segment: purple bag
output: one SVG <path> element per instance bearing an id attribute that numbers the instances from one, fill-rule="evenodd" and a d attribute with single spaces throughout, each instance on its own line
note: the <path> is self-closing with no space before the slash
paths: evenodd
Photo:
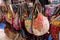
<path id="1" fill-rule="evenodd" d="M 47 16 L 52 16 L 54 14 L 56 7 L 57 6 L 46 5 L 45 7 L 46 9 L 46 13 L 49 15 Z"/>

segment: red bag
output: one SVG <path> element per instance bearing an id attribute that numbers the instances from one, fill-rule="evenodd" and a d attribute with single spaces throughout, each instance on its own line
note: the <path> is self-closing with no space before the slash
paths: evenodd
<path id="1" fill-rule="evenodd" d="M 52 25 L 50 31 L 52 35 L 52 36 L 54 39 L 58 39 L 58 32 L 59 34 L 58 27 L 56 25 Z"/>

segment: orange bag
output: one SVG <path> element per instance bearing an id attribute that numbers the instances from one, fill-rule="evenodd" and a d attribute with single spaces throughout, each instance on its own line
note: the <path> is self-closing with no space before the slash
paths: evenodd
<path id="1" fill-rule="evenodd" d="M 33 25 L 37 30 L 41 31 L 41 30 L 43 27 L 43 21 L 42 23 L 43 19 L 43 15 L 41 14 L 39 14 L 37 18 L 35 20 L 33 24 Z"/>

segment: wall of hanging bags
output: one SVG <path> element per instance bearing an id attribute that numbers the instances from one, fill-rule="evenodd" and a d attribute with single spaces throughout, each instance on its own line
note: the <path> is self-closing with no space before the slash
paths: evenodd
<path id="1" fill-rule="evenodd" d="M 29 39 L 30 39 L 30 37 L 33 38 L 33 40 L 35 39 L 35 40 L 39 40 L 40 38 L 41 40 L 50 40 L 50 39 L 52 40 L 53 38 L 54 40 L 58 40 L 58 35 L 59 33 L 58 33 L 60 29 L 59 26 L 57 26 L 58 24 L 57 25 L 54 22 L 56 22 L 57 23 L 56 20 L 59 20 L 60 19 L 58 16 L 56 18 L 52 19 L 53 16 L 57 16 L 55 15 L 55 12 L 57 10 L 57 8 L 59 5 L 54 5 L 55 4 L 47 5 L 45 7 L 46 8 L 46 14 L 52 18 L 50 18 L 51 19 L 50 21 L 48 21 L 48 18 L 42 14 L 42 12 L 39 12 L 43 10 L 40 10 L 40 6 L 42 8 L 38 1 L 36 1 L 36 3 L 33 5 L 33 7 L 31 7 L 29 6 L 29 8 L 32 8 L 29 10 L 30 11 L 30 13 L 27 12 L 27 10 L 28 8 L 26 9 L 27 6 L 25 5 L 25 3 L 22 4 L 22 6 L 21 5 L 18 5 L 18 9 L 16 10 L 15 8 L 14 11 L 16 11 L 19 16 L 18 16 L 19 18 L 17 18 L 17 20 L 13 18 L 14 20 L 12 21 L 12 25 L 10 24 L 12 28 L 15 28 L 15 31 L 17 30 L 17 31 L 19 31 L 19 33 L 21 33 L 21 35 L 25 37 L 26 35 L 29 35 L 27 37 L 29 36 Z M 20 29 L 21 25 L 26 25 L 24 26 L 26 30 L 23 29 L 22 31 L 18 29 Z M 50 28 L 50 23 L 49 22 L 51 22 L 52 24 L 51 28 Z M 8 16 L 10 15 L 10 12 L 6 14 L 8 14 Z M 18 20 L 21 20 L 19 21 L 20 22 L 19 24 L 17 23 L 18 22 Z M 22 21 L 21 17 L 25 20 Z M 23 24 L 21 22 L 23 22 L 23 21 L 26 22 Z M 30 14 L 27 17 L 26 14 Z M 22 7 L 22 9 L 20 9 L 20 6 Z M 11 32 L 10 30 L 11 33 L 14 32 L 14 31 Z M 23 33 L 26 32 L 27 34 Z M 55 34 L 55 32 L 58 34 Z M 12 16 L 8 17 L 9 18 Z M 31 9 L 32 11 L 30 11 Z M 24 13 L 26 13 L 25 15 Z M 15 25 L 17 25 L 16 27 Z M 49 31 L 49 29 L 51 30 Z M 40 37 L 41 35 L 42 37 Z M 52 21 L 52 20 L 54 20 Z M 17 21 L 15 22 L 15 21 Z M 12 26 L 12 25 L 14 25 Z M 52 31 L 52 30 L 54 30 Z M 48 33 L 46 34 L 46 33 Z M 14 5 L 13 5 L 14 6 Z M 12 9 L 13 9 L 13 8 Z M 9 10 L 9 9 L 8 9 Z M 21 11 L 22 11 L 22 12 Z M 33 11 L 33 12 L 32 12 Z M 12 12 L 13 13 L 13 12 Z M 21 13 L 20 12 L 21 12 Z M 32 13 L 31 12 L 32 12 Z M 19 14 L 18 13 L 19 13 Z M 36 15 L 37 14 L 37 15 Z M 57 18 L 58 17 L 58 18 Z M 59 25 L 60 25 L 60 24 Z M 17 27 L 18 27 L 18 28 Z M 17 29 L 16 28 L 17 28 Z M 21 32 L 20 31 L 21 31 Z M 57 32 L 58 31 L 58 32 Z M 32 34 L 32 35 L 31 34 Z M 31 36 L 30 35 L 31 35 Z M 31 40 L 32 40 L 32 39 Z"/>

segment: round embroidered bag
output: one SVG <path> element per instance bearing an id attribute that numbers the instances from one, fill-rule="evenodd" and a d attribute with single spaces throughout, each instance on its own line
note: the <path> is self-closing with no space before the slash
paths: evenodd
<path id="1" fill-rule="evenodd" d="M 48 33 L 49 27 L 49 22 L 47 18 L 48 17 L 46 17 L 42 14 L 43 13 L 38 11 L 37 18 L 34 19 L 34 15 L 33 14 L 36 14 L 34 12 L 35 8 L 37 8 L 39 9 L 40 7 L 38 3 L 37 4 L 35 7 L 34 9 L 33 7 L 33 11 L 32 14 L 30 14 L 29 18 L 26 20 L 25 21 L 25 27 L 28 32 L 37 36 L 40 36 L 45 34 Z M 36 9 L 36 10 L 37 10 L 38 9 Z M 41 12 L 41 9 L 40 10 Z"/>

